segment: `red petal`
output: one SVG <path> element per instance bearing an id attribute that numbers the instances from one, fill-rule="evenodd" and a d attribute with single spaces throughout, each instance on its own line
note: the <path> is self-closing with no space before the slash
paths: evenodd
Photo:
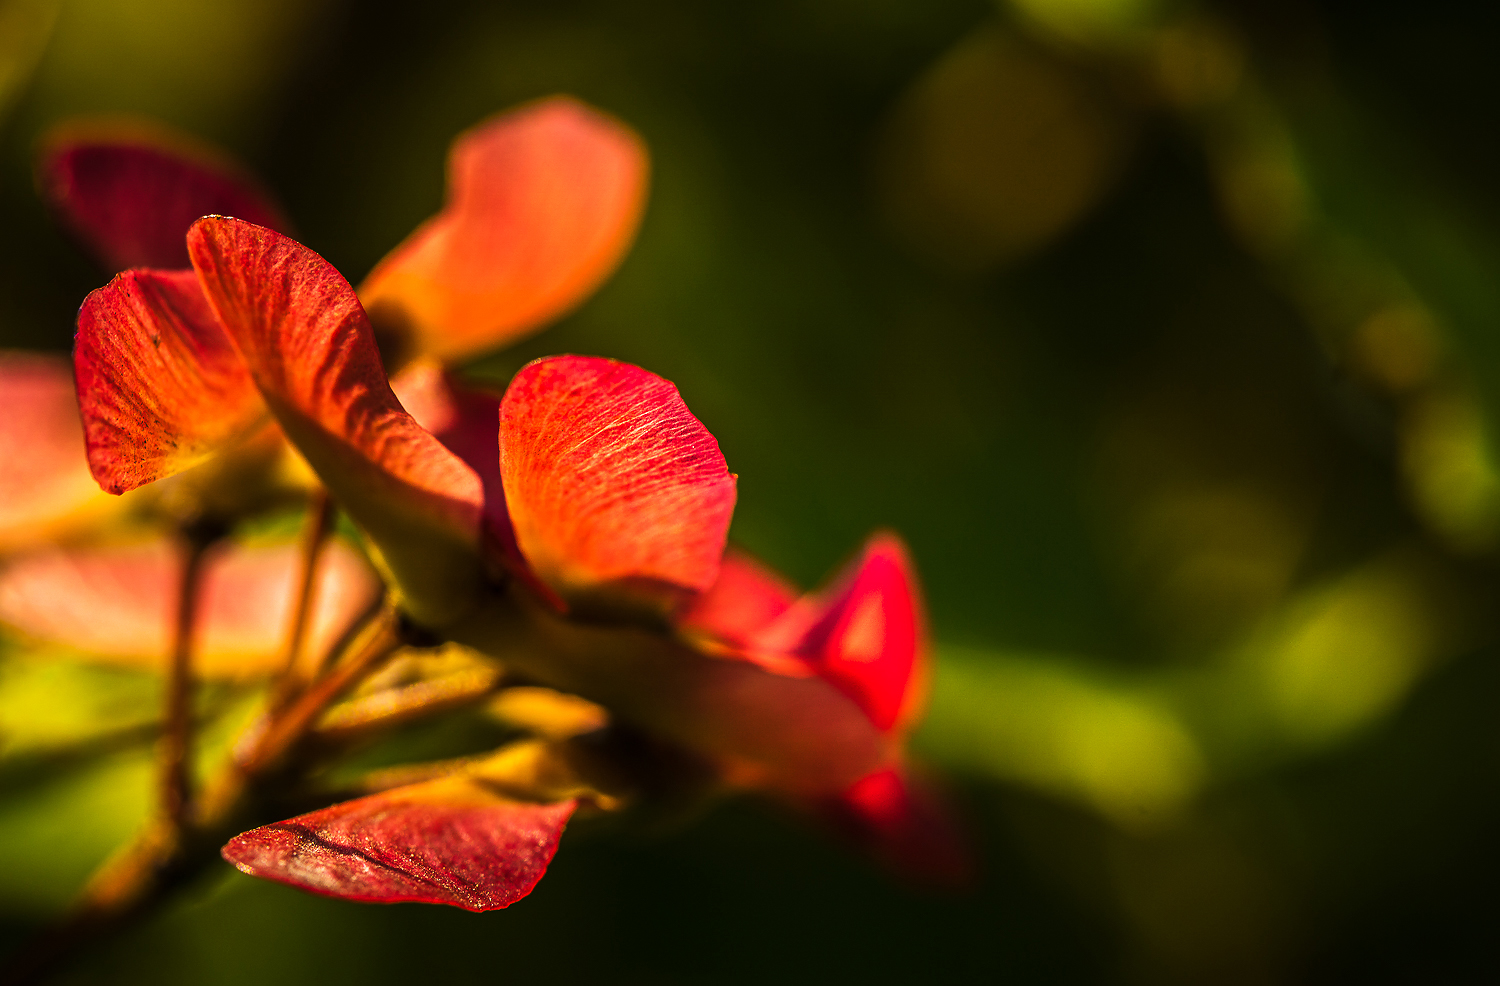
<path id="1" fill-rule="evenodd" d="M 500 463 L 508 509 L 520 550 L 539 577 L 571 603 L 596 600 L 602 587 L 606 594 L 670 606 L 688 593 L 707 590 L 715 582 L 735 499 L 735 482 L 713 437 L 689 411 L 671 383 L 637 367 L 607 359 L 565 356 L 534 361 L 519 372 L 505 394 L 500 410 Z"/>
<path id="2" fill-rule="evenodd" d="M 266 408 L 245 365 L 212 312 L 192 271 L 130 270 L 88 296 L 79 312 L 74 361 L 91 470 L 102 489 L 118 494 L 187 469 L 251 428 L 264 416 Z"/>
<path id="3" fill-rule="evenodd" d="M 0 572 L 0 619 L 32 638 L 126 665 L 164 668 L 170 647 L 182 564 L 180 551 L 164 540 L 138 545 L 91 550 L 53 550 L 16 559 Z M 207 558 L 194 649 L 195 670 L 208 677 L 243 677 L 275 672 L 285 662 L 282 650 L 291 616 L 298 546 L 286 544 L 267 547 L 235 547 Z M 335 540 L 322 555 L 307 645 L 309 653 L 322 654 L 375 597 L 380 583 L 355 551 Z"/>
<path id="4" fill-rule="evenodd" d="M 467 603 L 474 584 L 483 492 L 479 477 L 404 411 L 388 384 L 369 322 L 351 288 L 335 269 L 313 251 L 273 231 L 232 219 L 209 217 L 196 222 L 188 236 L 189 249 L 205 293 L 282 428 L 346 510 L 373 540 L 417 620 L 439 625 Z"/>
<path id="5" fill-rule="evenodd" d="M 884 533 L 873 536 L 859 559 L 826 591 L 798 602 L 750 643 L 751 649 L 772 652 L 788 650 L 807 660 L 820 674 L 851 697 L 881 730 L 894 731 L 914 721 L 924 699 L 928 661 L 923 614 L 917 580 L 903 545 L 895 535 Z"/>
<path id="6" fill-rule="evenodd" d="M 447 205 L 385 258 L 361 287 L 360 295 L 376 322 L 414 333 L 419 350 L 450 362 L 481 352 L 538 328 L 585 298 L 613 271 L 634 236 L 645 194 L 647 155 L 638 137 L 622 124 L 566 97 L 553 97 L 504 114 L 461 135 L 450 150 Z"/>
<path id="7" fill-rule="evenodd" d="M 98 501 L 105 500 L 88 471 L 72 374 L 64 358 L 14 352 L 0 352 L 0 400 L 4 401 L 0 421 L 0 544 L 0 550 L 45 540 Z"/>
<path id="8" fill-rule="evenodd" d="M 974 866 L 969 846 L 941 795 L 901 767 L 889 767 L 873 772 L 852 785 L 832 807 L 835 819 L 851 831 L 852 835 L 898 871 L 924 882 L 956 887 L 972 881 Z"/>
<path id="9" fill-rule="evenodd" d="M 280 211 L 255 182 L 216 152 L 154 126 L 135 124 L 72 126 L 50 138 L 38 167 L 41 191 L 61 217 L 112 272 L 134 267 L 186 268 L 189 263 L 184 238 L 193 221 L 206 214 L 230 215 L 279 230 L 288 228 Z"/>
<path id="10" fill-rule="evenodd" d="M 416 902 L 452 905 L 476 912 L 503 908 L 528 895 L 545 872 L 576 802 L 534 804 L 509 800 L 470 780 L 454 778 L 413 785 L 330 807 L 246 832 L 232 839 L 222 850 L 223 857 L 250 876 L 274 880 L 327 896 L 374 903 Z"/>
<path id="11" fill-rule="evenodd" d="M 498 419 L 501 398 L 499 394 L 463 385 L 439 365 L 429 360 L 417 360 L 404 367 L 391 381 L 392 388 L 402 405 L 418 423 L 473 469 L 483 485 L 485 518 L 500 537 L 510 539 L 510 521 L 506 512 L 497 452 Z"/>
<path id="12" fill-rule="evenodd" d="M 717 580 L 709 590 L 697 598 L 677 622 L 681 628 L 736 646 L 746 645 L 754 635 L 785 613 L 797 597 L 796 590 L 783 578 L 745 553 L 730 547 L 722 558 Z"/>

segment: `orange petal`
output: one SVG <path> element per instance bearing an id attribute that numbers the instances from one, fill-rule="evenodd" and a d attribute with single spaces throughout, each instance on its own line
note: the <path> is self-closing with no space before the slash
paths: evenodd
<path id="1" fill-rule="evenodd" d="M 0 464 L 0 551 L 47 540 L 109 498 L 103 496 L 89 473 L 72 374 L 64 357 L 0 351 Z"/>
<path id="2" fill-rule="evenodd" d="M 417 350 L 449 362 L 491 349 L 536 329 L 582 301 L 614 270 L 633 238 L 643 205 L 648 167 L 646 151 L 638 136 L 624 125 L 568 97 L 552 97 L 503 114 L 461 135 L 450 149 L 447 204 L 382 261 L 360 288 L 360 295 L 376 324 L 412 334 Z"/>
<path id="3" fill-rule="evenodd" d="M 188 236 L 189 250 L 206 296 L 243 358 L 255 382 L 284 431 L 342 505 L 376 545 L 413 618 L 437 626 L 468 605 L 477 586 L 478 550 L 483 493 L 479 477 L 404 411 L 387 382 L 370 325 L 352 289 L 337 271 L 313 251 L 276 232 L 237 220 L 209 216 L 194 225 Z"/>
<path id="4" fill-rule="evenodd" d="M 508 510 L 520 550 L 538 577 L 571 604 L 595 605 L 603 598 L 664 607 L 711 587 L 716 579 L 735 499 L 735 482 L 712 435 L 693 417 L 671 383 L 633 365 L 593 357 L 561 356 L 535 361 L 518 372 L 501 402 L 499 438 L 500 466 Z"/>
<path id="5" fill-rule="evenodd" d="M 477 912 L 504 908 L 530 893 L 545 872 L 576 803 L 570 800 L 545 805 L 509 800 L 483 784 L 463 778 L 451 778 L 398 788 L 258 828 L 235 837 L 222 850 L 223 857 L 248 875 L 276 881 L 327 896 L 372 903 L 418 902 L 450 905 Z"/>
<path id="6" fill-rule="evenodd" d="M 186 268 L 189 264 L 185 241 L 186 230 L 203 215 L 228 215 L 277 229 L 289 228 L 279 209 L 253 180 L 220 153 L 156 125 L 121 122 L 66 125 L 47 139 L 37 173 L 42 193 L 62 219 L 112 272 L 134 267 Z"/>
<path id="7" fill-rule="evenodd" d="M 920 590 L 904 546 L 896 535 L 882 532 L 871 538 L 862 554 L 829 589 L 798 601 L 773 623 L 753 635 L 747 646 L 751 652 L 795 654 L 808 662 L 816 672 L 849 695 L 881 730 L 899 731 L 919 716 L 924 699 L 929 660 Z"/>
<path id="8" fill-rule="evenodd" d="M 233 439 L 244 436 L 267 412 L 247 368 L 210 309 L 193 271 L 130 270 L 117 275 L 108 285 L 89 294 L 80 310 L 74 353 L 79 402 L 86 432 L 89 467 L 101 487 L 117 495 L 191 467 Z"/>
<path id="9" fill-rule="evenodd" d="M 40 643 L 60 646 L 110 663 L 164 669 L 170 649 L 182 566 L 181 552 L 165 539 L 131 546 L 69 551 L 55 549 L 15 559 L 0 571 L 0 620 Z M 194 670 L 211 677 L 246 677 L 276 672 L 285 661 L 283 649 L 292 612 L 299 547 L 291 543 L 260 547 L 233 547 L 211 553 L 206 561 L 194 650 Z M 349 547 L 335 540 L 321 556 L 307 646 L 309 653 L 322 654 L 379 593 L 379 582 L 362 559 Z"/>

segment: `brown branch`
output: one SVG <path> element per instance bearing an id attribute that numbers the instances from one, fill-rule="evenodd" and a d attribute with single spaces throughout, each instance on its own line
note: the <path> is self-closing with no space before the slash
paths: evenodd
<path id="1" fill-rule="evenodd" d="M 173 829 L 185 825 L 190 808 L 194 675 L 192 665 L 192 652 L 204 561 L 209 549 L 222 533 L 195 526 L 184 531 L 183 563 L 179 588 L 164 712 L 164 731 L 160 749 L 158 771 L 160 814 Z"/>

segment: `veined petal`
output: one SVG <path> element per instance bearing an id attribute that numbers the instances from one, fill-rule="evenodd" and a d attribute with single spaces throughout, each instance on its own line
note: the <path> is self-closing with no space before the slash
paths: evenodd
<path id="1" fill-rule="evenodd" d="M 233 219 L 210 217 L 197 221 L 188 235 L 189 252 L 207 298 L 243 358 L 259 390 L 285 432 L 341 504 L 375 543 L 413 618 L 439 626 L 469 605 L 477 585 L 478 549 L 483 493 L 479 477 L 404 411 L 387 382 L 370 325 L 352 289 L 337 271 L 313 251 L 271 230 Z"/>
<path id="2" fill-rule="evenodd" d="M 0 571 L 0 620 L 37 642 L 66 648 L 110 663 L 164 669 L 171 647 L 182 567 L 182 553 L 165 539 L 141 544 L 94 549 L 50 550 L 14 559 Z M 195 672 L 212 677 L 250 677 L 277 672 L 286 660 L 282 650 L 292 612 L 299 546 L 288 543 L 213 551 L 206 560 L 193 648 Z M 322 654 L 377 597 L 380 583 L 362 559 L 343 542 L 333 541 L 320 559 L 306 648 L 309 653 Z"/>
<path id="3" fill-rule="evenodd" d="M 712 435 L 687 409 L 673 384 L 638 367 L 606 359 L 565 355 L 538 360 L 523 368 L 512 381 L 500 407 L 499 459 L 508 510 L 520 550 L 538 577 L 572 606 L 608 608 L 613 603 L 669 608 L 688 595 L 710 589 L 717 575 L 735 499 L 735 482 Z"/>
<path id="4" fill-rule="evenodd" d="M 918 583 L 903 544 L 893 533 L 879 533 L 870 539 L 860 557 L 826 591 L 799 601 L 774 622 L 753 636 L 748 649 L 771 653 L 792 652 L 810 663 L 817 673 L 848 694 L 881 730 L 898 731 L 918 716 L 924 699 L 929 664 L 924 619 Z"/>
<path id="5" fill-rule="evenodd" d="M 253 428 L 266 414 L 265 406 L 243 361 L 210 309 L 193 271 L 130 270 L 117 275 L 108 285 L 89 294 L 80 310 L 74 353 L 79 405 L 83 418 L 89 467 L 101 487 L 116 495 L 184 470 Z"/>
<path id="6" fill-rule="evenodd" d="M 0 551 L 42 542 L 108 501 L 89 474 L 72 374 L 64 357 L 0 351 L 0 457 Z"/>
<path id="7" fill-rule="evenodd" d="M 483 123 L 457 138 L 449 154 L 447 204 L 382 261 L 360 288 L 360 296 L 378 326 L 410 334 L 417 350 L 448 362 L 489 350 L 537 328 L 583 300 L 613 271 L 633 238 L 644 200 L 648 166 L 646 150 L 637 135 L 624 125 L 568 97 L 553 97 L 520 108 Z"/>
<path id="8" fill-rule="evenodd" d="M 189 262 L 184 237 L 192 223 L 203 215 L 228 215 L 273 228 L 287 230 L 287 222 L 266 193 L 225 156 L 156 125 L 117 122 L 66 125 L 47 139 L 37 173 L 43 194 L 65 223 L 112 272 L 134 267 L 186 268 Z"/>
<path id="9" fill-rule="evenodd" d="M 530 893 L 550 863 L 565 825 L 577 805 L 573 800 L 541 804 L 512 800 L 473 778 L 459 777 L 411 785 L 323 809 L 237 835 L 222 850 L 223 857 L 248 875 L 277 881 L 326 896 L 376 903 L 413 902 L 446 904 L 477 912 L 504 908 Z"/>

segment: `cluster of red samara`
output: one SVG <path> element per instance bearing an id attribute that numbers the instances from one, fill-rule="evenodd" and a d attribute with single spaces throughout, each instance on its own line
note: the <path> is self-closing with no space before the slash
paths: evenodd
<path id="1" fill-rule="evenodd" d="M 153 484 L 159 511 L 216 511 L 231 522 L 265 504 L 268 490 L 324 491 L 357 529 L 384 599 L 430 643 L 447 642 L 501 670 L 494 681 L 590 702 L 666 764 L 689 764 L 712 788 L 756 791 L 839 821 L 891 863 L 951 877 L 962 859 L 935 801 L 912 776 L 902 748 L 921 706 L 928 656 L 919 591 L 906 551 L 894 534 L 877 533 L 825 589 L 805 595 L 726 542 L 737 486 L 715 439 L 664 378 L 616 360 L 563 354 L 529 363 L 499 395 L 462 380 L 457 365 L 538 328 L 580 302 L 612 271 L 631 243 L 645 198 L 647 160 L 642 141 L 621 123 L 566 97 L 528 104 L 462 133 L 450 152 L 447 202 L 354 288 L 322 257 L 290 236 L 282 210 L 229 160 L 175 136 L 139 127 L 73 127 L 48 143 L 41 167 L 42 189 L 68 228 L 117 275 L 82 304 L 72 366 L 88 467 L 99 487 L 117 495 Z M 243 833 L 223 851 L 245 873 L 352 900 L 441 902 L 478 910 L 507 906 L 535 886 L 575 810 L 611 810 L 651 793 L 619 758 L 590 758 L 574 744 L 523 740 L 420 779 Z M 111 550 L 18 561 L 0 587 L 0 618 L 36 634 L 78 632 L 48 611 L 119 584 L 77 573 L 129 562 L 137 592 L 172 555 Z M 206 652 L 237 633 L 274 641 L 288 610 L 286 587 L 296 566 L 289 551 L 220 573 L 222 600 L 200 612 L 197 639 Z M 66 484 L 74 467 L 37 453 L 31 485 Z M 20 380 L 58 373 L 35 361 L 11 356 L 0 369 Z M 76 597 L 61 604 L 36 587 L 66 568 Z M 25 508 L 66 513 L 67 496 Z M 334 630 L 308 644 L 326 649 Z"/>

